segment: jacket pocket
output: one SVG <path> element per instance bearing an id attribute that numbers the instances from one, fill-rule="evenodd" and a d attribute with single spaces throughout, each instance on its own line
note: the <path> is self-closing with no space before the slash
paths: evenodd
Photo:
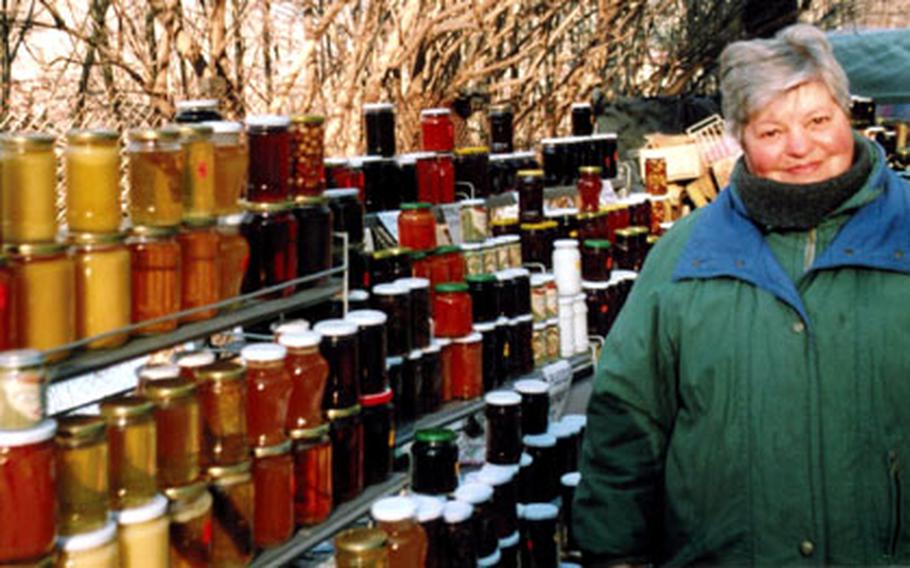
<path id="1" fill-rule="evenodd" d="M 902 527 L 902 494 L 900 465 L 896 451 L 892 450 L 888 452 L 888 470 L 890 486 L 890 527 L 888 547 L 888 555 L 892 557 L 896 556 Z"/>

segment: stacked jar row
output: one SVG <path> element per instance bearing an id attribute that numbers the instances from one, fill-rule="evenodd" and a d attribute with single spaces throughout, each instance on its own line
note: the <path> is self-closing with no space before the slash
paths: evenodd
<path id="1" fill-rule="evenodd" d="M 587 166 L 601 167 L 603 177 L 610 178 L 616 177 L 618 162 L 617 134 L 603 133 L 561 138 L 550 138 L 541 140 L 541 149 L 546 187 L 574 185 L 579 176 L 579 168 Z"/>

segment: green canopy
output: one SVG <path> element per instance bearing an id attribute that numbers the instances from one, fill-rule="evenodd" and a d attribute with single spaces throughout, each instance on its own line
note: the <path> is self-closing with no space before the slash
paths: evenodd
<path id="1" fill-rule="evenodd" d="M 853 32 L 830 32 L 828 37 L 834 49 L 835 55 L 847 73 L 850 83 L 850 91 L 854 95 L 874 98 L 878 104 L 893 104 L 910 103 L 910 29 L 894 29 L 890 30 L 864 30 Z"/>

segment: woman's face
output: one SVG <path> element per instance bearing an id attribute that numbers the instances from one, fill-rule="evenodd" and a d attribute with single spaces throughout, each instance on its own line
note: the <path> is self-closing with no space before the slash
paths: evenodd
<path id="1" fill-rule="evenodd" d="M 848 118 L 837 104 L 824 84 L 817 81 L 802 84 L 778 96 L 751 117 L 743 132 L 743 146 L 748 166 L 753 175 L 784 183 L 803 184 L 824 181 L 844 173 L 852 164 L 854 143 Z"/>

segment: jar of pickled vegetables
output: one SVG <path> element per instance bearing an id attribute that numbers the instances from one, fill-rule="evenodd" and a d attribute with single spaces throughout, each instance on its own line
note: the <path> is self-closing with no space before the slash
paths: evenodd
<path id="1" fill-rule="evenodd" d="M 100 129 L 96 130 L 72 130 L 67 135 L 67 147 L 65 151 L 66 216 L 69 232 L 110 233 L 118 231 L 122 220 L 120 204 L 119 135 L 115 130 Z"/>
<path id="2" fill-rule="evenodd" d="M 44 367 L 44 358 L 40 351 L 31 349 L 0 351 L 0 430 L 17 430 L 35 427 L 43 420 L 46 410 L 46 397 L 47 379 Z"/>
<path id="3" fill-rule="evenodd" d="M 176 226 L 181 222 L 183 211 L 183 181 L 185 162 L 177 131 L 171 128 L 163 129 L 141 129 L 131 130 L 128 134 L 127 158 L 129 174 L 128 212 L 134 226 Z"/>
<path id="4" fill-rule="evenodd" d="M 124 242 L 124 235 L 119 233 L 98 234 L 92 233 L 71 234 L 70 241 L 73 245 L 75 265 L 76 325 L 78 338 L 82 339 L 108 333 L 131 324 L 131 280 L 130 253 Z M 85 346 L 90 349 L 115 347 L 124 344 L 128 337 L 127 332 L 96 339 Z"/>

